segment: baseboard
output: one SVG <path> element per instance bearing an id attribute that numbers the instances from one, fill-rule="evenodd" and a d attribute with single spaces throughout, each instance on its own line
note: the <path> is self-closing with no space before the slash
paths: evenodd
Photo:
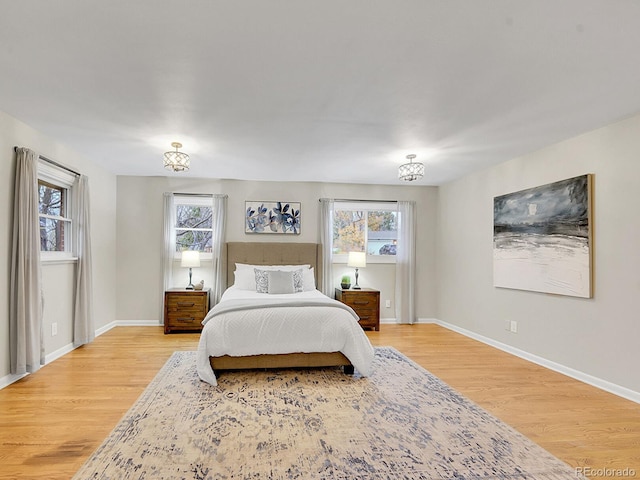
<path id="1" fill-rule="evenodd" d="M 96 329 L 95 336 L 99 336 L 117 326 L 161 326 L 164 324 L 157 320 L 118 320 Z M 45 366 L 75 349 L 72 342 L 71 343 L 45 356 Z M 10 374 L 0 378 L 0 390 L 23 378 L 30 373 L 26 373 L 19 375 Z"/>
<path id="2" fill-rule="evenodd" d="M 575 379 L 626 399 L 640 404 L 640 392 L 638 392 L 577 370 L 503 343 L 441 320 L 435 319 L 435 321 L 429 323 L 435 323 L 443 327 L 506 352 L 513 355 L 544 367 Z"/>
<path id="3" fill-rule="evenodd" d="M 10 374 L 0 378 L 0 389 L 2 389 L 23 378 L 28 375 L 29 375 L 29 373 L 25 373 L 20 375 Z"/>
<path id="4" fill-rule="evenodd" d="M 438 323 L 438 320 L 434 318 L 418 318 L 415 323 L 424 324 Z M 399 324 L 396 320 L 396 318 L 381 318 L 380 321 L 381 324 Z"/>
<path id="5" fill-rule="evenodd" d="M 75 348 L 72 343 L 70 343 L 59 349 L 45 356 L 45 365 L 46 365 L 61 357 L 67 353 L 71 352 Z"/>
<path id="6" fill-rule="evenodd" d="M 96 336 L 102 335 L 113 328 L 119 326 L 162 326 L 163 322 L 156 320 L 116 320 L 96 330 Z"/>

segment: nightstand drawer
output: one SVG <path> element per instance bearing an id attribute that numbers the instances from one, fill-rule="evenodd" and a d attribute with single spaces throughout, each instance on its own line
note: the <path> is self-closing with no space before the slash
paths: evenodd
<path id="1" fill-rule="evenodd" d="M 191 315 L 189 313 L 181 312 L 177 312 L 168 314 L 168 320 L 169 326 L 176 329 L 180 329 L 180 327 L 193 328 L 201 328 L 202 316 L 199 312 L 195 314 Z"/>
<path id="2" fill-rule="evenodd" d="M 373 309 L 377 309 L 378 301 L 376 296 L 370 295 L 355 294 L 346 296 L 345 301 L 348 301 L 349 305 L 353 308 L 359 310 L 368 308 Z"/>
<path id="3" fill-rule="evenodd" d="M 167 307 L 171 309 L 183 310 L 194 309 L 202 309 L 204 304 L 205 295 L 184 294 L 175 293 L 171 293 L 167 298 Z"/>
<path id="4" fill-rule="evenodd" d="M 377 318 L 378 314 L 378 310 L 375 308 L 362 308 L 352 307 L 359 317 L 362 319 L 366 317 L 375 318 Z"/>

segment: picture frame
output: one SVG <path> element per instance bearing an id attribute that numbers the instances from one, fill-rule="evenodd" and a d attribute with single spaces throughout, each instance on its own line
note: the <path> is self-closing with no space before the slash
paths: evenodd
<path id="1" fill-rule="evenodd" d="M 245 234 L 274 234 L 299 235 L 301 231 L 301 202 L 269 201 L 245 201 Z"/>
<path id="2" fill-rule="evenodd" d="M 495 287 L 507 288 L 586 298 L 593 298 L 593 262 L 592 173 L 579 176 L 500 196 L 494 197 L 493 276 Z"/>

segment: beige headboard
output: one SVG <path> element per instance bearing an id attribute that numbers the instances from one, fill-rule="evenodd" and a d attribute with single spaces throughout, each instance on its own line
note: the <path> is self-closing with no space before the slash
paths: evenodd
<path id="1" fill-rule="evenodd" d="M 315 269 L 316 285 L 320 287 L 322 278 L 322 248 L 320 244 L 312 243 L 246 242 L 227 242 L 225 250 L 227 287 L 233 285 L 234 277 L 235 263 L 239 263 L 259 265 L 286 265 L 309 264 Z"/>

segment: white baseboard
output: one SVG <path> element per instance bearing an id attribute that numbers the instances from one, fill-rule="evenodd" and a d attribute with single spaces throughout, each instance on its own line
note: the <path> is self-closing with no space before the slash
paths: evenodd
<path id="1" fill-rule="evenodd" d="M 0 389 L 2 389 L 17 381 L 26 376 L 30 374 L 29 373 L 25 373 L 25 374 L 18 375 L 10 374 L 0 378 Z"/>
<path id="2" fill-rule="evenodd" d="M 67 353 L 71 352 L 75 348 L 72 343 L 70 343 L 51 353 L 45 356 L 45 365 L 46 365 L 61 357 Z"/>
<path id="3" fill-rule="evenodd" d="M 415 323 L 421 323 L 419 324 L 428 323 L 438 323 L 438 320 L 434 318 L 418 318 Z M 396 319 L 397 318 L 381 318 L 380 321 L 381 324 L 399 324 Z"/>
<path id="4" fill-rule="evenodd" d="M 96 329 L 95 335 L 99 336 L 117 326 L 162 326 L 163 322 L 156 320 L 118 320 Z M 45 356 L 45 366 L 75 349 L 72 342 L 71 343 Z M 30 373 L 26 373 L 19 375 L 10 374 L 0 378 L 0 390 L 23 378 Z"/>
<path id="5" fill-rule="evenodd" d="M 565 375 L 613 394 L 632 401 L 636 403 L 640 403 L 640 393 L 622 386 L 613 383 L 541 357 L 484 336 L 452 324 L 437 319 L 433 322 L 424 322 L 427 323 L 435 323 L 443 327 L 511 354 L 518 357 Z"/>
<path id="6" fill-rule="evenodd" d="M 162 326 L 164 322 L 157 320 L 116 320 L 96 330 L 96 336 L 102 335 L 113 328 L 119 326 Z"/>

